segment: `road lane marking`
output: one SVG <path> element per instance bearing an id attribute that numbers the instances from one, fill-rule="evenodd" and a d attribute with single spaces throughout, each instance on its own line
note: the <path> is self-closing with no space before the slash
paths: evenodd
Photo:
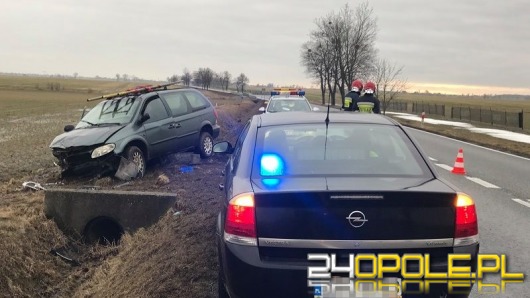
<path id="1" fill-rule="evenodd" d="M 436 163 L 437 159 L 430 157 L 428 158 L 432 161 L 435 161 Z"/>
<path id="2" fill-rule="evenodd" d="M 501 188 L 497 186 L 481 179 L 480 178 L 472 177 L 465 176 L 465 178 L 487 188 L 498 189 L 500 189 Z M 437 166 L 448 171 L 452 171 L 453 169 L 453 167 L 443 164 L 434 164 Z"/>
<path id="3" fill-rule="evenodd" d="M 518 203 L 530 208 L 530 202 L 526 202 L 520 199 L 514 198 L 512 200 Z"/>
<path id="4" fill-rule="evenodd" d="M 485 181 L 479 178 L 474 177 L 470 177 L 466 176 L 467 179 L 472 181 L 483 186 L 487 188 L 499 189 L 501 188 L 495 185 Z"/>
<path id="5" fill-rule="evenodd" d="M 443 169 L 450 171 L 452 171 L 453 168 L 447 165 L 443 164 L 436 164 L 437 166 Z"/>

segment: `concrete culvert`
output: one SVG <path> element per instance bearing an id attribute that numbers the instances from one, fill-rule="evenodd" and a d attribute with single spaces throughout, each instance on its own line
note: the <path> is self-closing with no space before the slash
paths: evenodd
<path id="1" fill-rule="evenodd" d="M 50 189 L 45 191 L 44 210 L 45 215 L 54 220 L 62 231 L 77 239 L 82 237 L 85 241 L 102 242 L 117 242 L 123 233 L 131 233 L 141 228 L 146 228 L 157 222 L 174 204 L 176 200 L 176 194 L 166 193 L 128 191 L 100 190 Z"/>
<path id="2" fill-rule="evenodd" d="M 86 226 L 84 233 L 85 241 L 90 244 L 98 243 L 103 245 L 115 243 L 119 242 L 124 232 L 123 228 L 114 220 L 108 217 L 99 217 L 90 221 Z"/>

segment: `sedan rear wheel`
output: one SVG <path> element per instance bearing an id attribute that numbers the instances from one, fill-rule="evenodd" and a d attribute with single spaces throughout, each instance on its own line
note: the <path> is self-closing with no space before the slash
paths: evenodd
<path id="1" fill-rule="evenodd" d="M 126 152 L 127 156 L 127 159 L 132 162 L 135 163 L 138 169 L 138 173 L 137 178 L 140 178 L 144 176 L 146 168 L 146 163 L 145 156 L 141 149 L 135 146 L 130 146 Z"/>

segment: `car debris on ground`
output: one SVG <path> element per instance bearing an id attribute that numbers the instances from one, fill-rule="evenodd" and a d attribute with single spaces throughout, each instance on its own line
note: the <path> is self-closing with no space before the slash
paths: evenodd
<path id="1" fill-rule="evenodd" d="M 133 162 L 125 158 L 121 157 L 121 160 L 118 169 L 115 174 L 114 176 L 119 179 L 122 180 L 126 181 L 131 180 L 137 177 L 138 175 L 138 166 Z"/>
<path id="2" fill-rule="evenodd" d="M 22 184 L 23 188 L 23 190 L 27 190 L 29 189 L 37 191 L 41 190 L 45 190 L 45 188 L 39 183 L 31 181 L 27 181 Z"/>

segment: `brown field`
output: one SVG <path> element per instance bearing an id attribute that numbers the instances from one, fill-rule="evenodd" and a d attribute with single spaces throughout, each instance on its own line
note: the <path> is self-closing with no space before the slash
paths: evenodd
<path id="1" fill-rule="evenodd" d="M 159 82 L 144 81 L 138 82 L 95 79 L 77 78 L 79 79 L 56 77 L 15 76 L 9 75 L 0 75 L 0 90 L 21 90 L 52 91 L 52 89 L 59 91 L 83 93 L 89 94 L 108 93 L 124 90 L 137 85 L 146 84 L 154 84 Z"/>
<path id="2" fill-rule="evenodd" d="M 121 90 L 124 86 L 90 81 L 94 93 L 83 92 L 83 86 L 59 92 L 32 89 L 35 83 L 24 83 L 28 88 L 9 89 L 0 75 L 0 186 L 0 288 L 0 297 L 176 297 L 216 297 L 217 267 L 217 255 L 215 247 L 215 222 L 222 195 L 217 186 L 222 180 L 220 174 L 227 156 L 215 156 L 195 167 L 193 172 L 185 174 L 179 172 L 179 168 L 186 163 L 184 154 L 171 156 L 163 163 L 155 163 L 149 168 L 145 178 L 123 187 L 122 190 L 166 191 L 177 194 L 176 209 L 182 213 L 175 217 L 171 211 L 154 226 L 125 236 L 121 244 L 114 246 L 87 246 L 63 235 L 53 221 L 46 219 L 43 214 L 43 192 L 21 191 L 22 181 L 58 182 L 58 172 L 48 147 L 52 138 L 61 132 L 64 125 L 78 120 L 87 98 L 99 94 Z M 234 141 L 241 126 L 261 105 L 237 97 L 204 91 L 218 105 L 219 119 L 222 129 L 220 140 Z M 441 126 L 426 126 L 425 129 L 515 153 L 526 152 L 530 156 L 530 148 L 478 134 L 463 135 L 464 131 Z M 81 185 L 97 185 L 104 188 L 111 188 L 123 182 L 110 179 L 62 181 L 65 187 L 77 187 Z M 51 254 L 50 249 L 62 248 L 79 262 L 80 266 L 72 266 Z M 158 185 L 154 183 L 160 174 L 168 175 L 170 184 Z M 66 81 L 64 86 L 75 86 Z M 413 122 L 405 124 L 419 126 Z"/>

